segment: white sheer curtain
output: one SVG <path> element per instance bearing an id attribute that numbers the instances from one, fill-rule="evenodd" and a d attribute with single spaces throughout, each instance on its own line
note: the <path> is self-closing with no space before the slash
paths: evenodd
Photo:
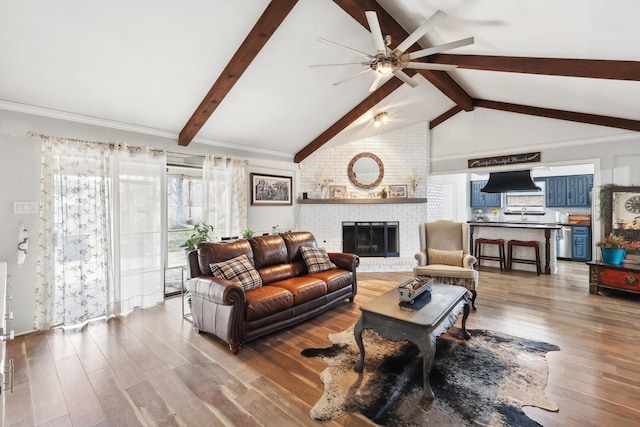
<path id="1" fill-rule="evenodd" d="M 105 314 L 107 301 L 104 295 L 112 280 L 110 237 L 111 233 L 110 204 L 111 149 L 106 144 L 72 141 L 58 138 L 48 137 L 43 139 L 42 157 L 40 223 L 38 244 L 37 283 L 35 297 L 36 306 L 34 324 L 37 330 L 56 325 L 77 325 Z"/>
<path id="2" fill-rule="evenodd" d="M 203 171 L 203 222 L 214 226 L 214 234 L 216 239 L 227 236 L 240 236 L 247 227 L 248 184 L 246 171 L 248 162 L 243 160 L 234 159 L 212 155 L 207 155 L 204 160 Z"/>
<path id="3" fill-rule="evenodd" d="M 163 230 L 164 213 L 166 212 L 164 184 L 166 165 L 166 156 L 162 153 L 143 148 L 137 151 L 122 144 L 114 156 L 115 171 L 114 178 L 114 207 L 113 224 L 114 269 L 116 273 L 113 286 L 109 288 L 107 315 L 117 315 L 126 313 L 137 307 L 148 307 L 162 302 L 164 297 L 164 249 L 165 242 Z"/>
<path id="4" fill-rule="evenodd" d="M 139 152 L 130 152 L 126 149 L 115 150 L 106 144 L 49 137 L 43 137 L 41 187 L 41 200 L 35 324 L 36 329 L 45 329 L 55 325 L 78 326 L 94 318 L 125 314 L 136 307 L 153 305 L 163 301 L 164 266 L 162 228 L 164 211 L 164 196 L 165 156 L 144 149 Z"/>

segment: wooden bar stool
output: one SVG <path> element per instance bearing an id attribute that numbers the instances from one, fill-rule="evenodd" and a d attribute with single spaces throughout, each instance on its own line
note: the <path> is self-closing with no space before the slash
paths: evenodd
<path id="1" fill-rule="evenodd" d="M 529 241 L 509 240 L 508 243 L 507 266 L 508 269 L 511 270 L 513 262 L 531 264 L 536 266 L 537 275 L 541 275 L 541 262 L 539 245 L 539 241 Z M 535 260 L 531 259 L 519 258 L 513 258 L 513 246 L 526 247 L 533 247 L 535 250 Z"/>
<path id="2" fill-rule="evenodd" d="M 504 243 L 503 239 L 476 238 L 475 243 L 474 255 L 477 259 L 477 265 L 480 266 L 482 259 L 486 260 L 499 261 L 500 271 L 503 271 L 503 269 L 508 269 L 505 260 Z M 482 245 L 498 245 L 498 256 L 482 255 Z"/>

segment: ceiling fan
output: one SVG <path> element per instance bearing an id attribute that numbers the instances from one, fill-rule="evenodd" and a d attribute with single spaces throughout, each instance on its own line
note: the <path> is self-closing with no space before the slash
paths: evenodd
<path id="1" fill-rule="evenodd" d="M 402 71 L 404 68 L 449 71 L 455 69 L 456 65 L 435 64 L 413 60 L 421 58 L 455 48 L 472 44 L 475 38 L 471 37 L 408 53 L 404 52 L 422 37 L 447 15 L 443 12 L 438 10 L 403 41 L 393 50 L 389 47 L 392 41 L 390 35 L 383 36 L 376 12 L 367 10 L 365 13 L 377 53 L 373 54 L 368 54 L 341 44 L 322 38 L 317 40 L 351 51 L 365 57 L 368 61 L 352 63 L 311 65 L 313 67 L 360 64 L 369 67 L 333 85 L 338 85 L 370 71 L 376 72 L 376 77 L 369 91 L 374 92 L 386 76 L 392 74 L 412 87 L 416 87 L 419 83 Z"/>

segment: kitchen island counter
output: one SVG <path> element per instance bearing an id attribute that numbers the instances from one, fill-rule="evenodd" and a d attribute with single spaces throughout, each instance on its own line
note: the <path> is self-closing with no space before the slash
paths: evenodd
<path id="1" fill-rule="evenodd" d="M 554 223 L 520 222 L 474 221 L 468 221 L 470 228 L 470 236 L 471 250 L 474 251 L 474 238 L 478 238 L 501 239 L 505 240 L 505 245 L 508 240 L 519 240 L 538 241 L 540 245 L 541 255 L 544 264 L 542 267 L 544 274 L 551 274 L 557 272 L 557 264 L 556 260 L 557 246 L 556 238 L 558 237 L 558 233 L 561 229 L 563 225 Z M 522 257 L 531 258 L 531 252 L 526 248 L 516 247 L 514 250 L 514 258 Z M 530 271 L 535 271 L 535 266 L 517 264 L 518 269 L 524 268 Z M 494 248 L 488 248 L 490 251 Z"/>

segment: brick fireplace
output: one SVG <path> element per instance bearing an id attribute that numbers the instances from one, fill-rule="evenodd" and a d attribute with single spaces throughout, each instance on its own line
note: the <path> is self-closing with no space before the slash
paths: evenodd
<path id="1" fill-rule="evenodd" d="M 419 249 L 418 224 L 426 220 L 426 203 L 386 204 L 301 204 L 298 222 L 296 229 L 309 231 L 314 234 L 319 246 L 326 248 L 330 252 L 343 252 L 343 223 L 385 223 L 395 222 L 398 226 L 391 231 L 396 235 L 393 240 L 398 246 L 388 248 L 392 255 L 360 254 L 361 261 L 358 271 L 411 271 L 416 262 L 414 255 Z M 354 247 L 354 251 L 346 251 L 352 253 L 356 252 Z"/>
<path id="2" fill-rule="evenodd" d="M 428 121 L 348 143 L 335 145 L 315 152 L 301 163 L 297 189 L 298 193 L 307 192 L 310 199 L 319 199 L 318 179 L 322 176 L 333 179 L 332 185 L 345 185 L 348 193 L 364 193 L 350 182 L 348 175 L 348 164 L 353 157 L 363 152 L 370 152 L 378 156 L 384 165 L 384 177 L 381 185 L 408 184 L 409 176 L 415 171 L 424 178 L 412 196 L 418 198 L 429 198 L 429 202 L 401 203 L 403 200 L 353 200 L 330 200 L 314 203 L 300 203 L 296 212 L 295 229 L 313 232 L 319 245 L 333 252 L 343 252 L 343 222 L 398 222 L 396 247 L 387 248 L 392 255 L 361 254 L 359 271 L 411 271 L 416 262 L 414 255 L 419 250 L 418 223 L 441 217 L 433 214 L 442 206 L 437 193 L 428 193 L 426 177 L 429 173 L 430 136 Z M 429 183 L 438 181 L 439 177 L 429 177 Z M 380 187 L 371 191 L 379 191 Z"/>

